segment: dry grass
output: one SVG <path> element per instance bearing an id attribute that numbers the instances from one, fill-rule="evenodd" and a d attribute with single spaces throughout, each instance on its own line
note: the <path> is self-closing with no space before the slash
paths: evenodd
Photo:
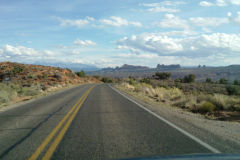
<path id="1" fill-rule="evenodd" d="M 166 88 L 162 87 L 152 87 L 152 85 L 143 83 L 139 83 L 135 82 L 134 84 L 130 84 L 125 82 L 117 85 L 118 88 L 121 88 L 127 91 L 136 95 L 157 101 L 166 103 L 170 105 L 170 106 L 174 106 L 182 108 L 187 109 L 194 112 L 209 113 L 214 111 L 214 110 L 218 111 L 222 110 L 231 111 L 240 111 L 240 96 L 233 96 L 220 94 L 216 94 L 196 93 L 198 94 L 189 93 L 187 94 L 180 89 L 175 87 L 171 88 L 170 87 Z"/>

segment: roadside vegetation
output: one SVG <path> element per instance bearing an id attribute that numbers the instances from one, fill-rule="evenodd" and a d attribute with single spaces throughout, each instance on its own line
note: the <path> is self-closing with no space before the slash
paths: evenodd
<path id="1" fill-rule="evenodd" d="M 0 65 L 0 106 L 6 106 L 13 103 L 26 100 L 46 94 L 60 89 L 65 88 L 76 85 L 86 83 L 98 83 L 101 81 L 95 78 L 87 76 L 83 70 L 76 73 L 69 69 L 65 69 L 61 68 L 45 66 L 35 65 L 30 65 L 17 63 L 7 62 L 1 62 Z"/>
<path id="2" fill-rule="evenodd" d="M 234 116 L 237 112 L 240 117 L 240 84 L 238 79 L 233 82 L 228 81 L 225 77 L 217 81 L 213 81 L 208 77 L 205 82 L 195 82 L 196 77 L 194 74 L 190 74 L 180 79 L 170 79 L 172 74 L 164 72 L 158 72 L 151 77 L 145 78 L 138 78 L 130 77 L 122 80 L 115 85 L 120 89 L 126 91 L 131 94 L 149 100 L 169 106 L 181 108 L 192 112 L 197 113 L 203 114 L 209 117 L 222 117 L 229 118 L 234 112 Z"/>

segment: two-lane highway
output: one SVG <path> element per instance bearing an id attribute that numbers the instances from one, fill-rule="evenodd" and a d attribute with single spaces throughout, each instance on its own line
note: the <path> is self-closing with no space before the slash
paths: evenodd
<path id="1" fill-rule="evenodd" d="M 9 110 L 4 112 L 0 113 L 0 159 L 89 159 L 114 159 L 136 157 L 141 157 L 163 155 L 173 155 L 199 153 L 212 153 L 211 149 L 200 143 L 190 136 L 177 129 L 140 107 L 135 103 L 121 95 L 105 83 L 100 85 L 84 85 L 61 92 Z"/>

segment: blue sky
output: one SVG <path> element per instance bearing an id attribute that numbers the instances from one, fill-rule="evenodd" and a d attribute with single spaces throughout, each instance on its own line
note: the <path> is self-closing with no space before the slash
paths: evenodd
<path id="1" fill-rule="evenodd" d="M 218 66 L 234 64 L 239 64 L 240 60 L 240 0 L 219 0 L 205 1 L 197 0 L 173 1 L 139 0 L 100 0 L 96 1 L 90 0 L 74 0 L 70 1 L 64 0 L 43 1 L 27 0 L 0 0 L 0 61 L 12 61 L 28 63 L 32 63 L 41 61 L 46 62 L 63 62 L 67 63 L 71 62 L 88 64 L 100 67 L 119 66 L 123 64 L 144 65 L 155 67 L 158 63 L 163 64 L 179 64 L 187 66 L 198 65 Z"/>

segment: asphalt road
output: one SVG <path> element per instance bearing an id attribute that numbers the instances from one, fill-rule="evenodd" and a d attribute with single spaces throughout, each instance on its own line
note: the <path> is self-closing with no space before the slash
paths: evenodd
<path id="1" fill-rule="evenodd" d="M 106 84 L 100 85 L 84 85 L 61 92 L 0 113 L 0 159 L 50 159 L 116 159 L 136 157 L 143 157 L 165 155 L 175 155 L 199 153 L 212 153 L 211 150 L 190 136 L 177 129 L 140 107 L 135 103 L 121 95 Z"/>

